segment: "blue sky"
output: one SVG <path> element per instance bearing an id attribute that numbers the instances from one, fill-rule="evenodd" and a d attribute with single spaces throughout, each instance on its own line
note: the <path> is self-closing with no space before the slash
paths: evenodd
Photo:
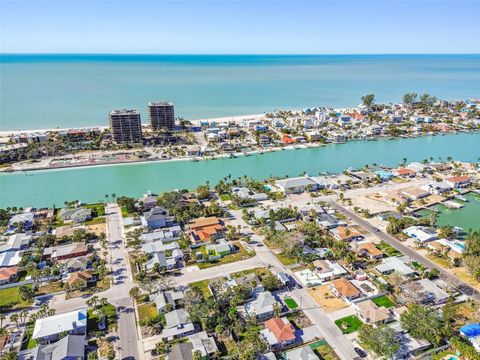
<path id="1" fill-rule="evenodd" d="M 0 0 L 0 52 L 35 53 L 178 53 L 304 53 L 480 53 L 480 0 L 376 0 L 366 1 L 328 0 L 292 1 L 285 0 L 269 1 L 221 0 L 213 1 L 188 0 L 182 1 L 141 1 L 113 0 L 91 1 L 69 0 L 46 1 Z"/>

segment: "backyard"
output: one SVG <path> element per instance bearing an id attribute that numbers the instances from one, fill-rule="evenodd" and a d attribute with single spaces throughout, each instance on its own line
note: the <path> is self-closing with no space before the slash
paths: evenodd
<path id="1" fill-rule="evenodd" d="M 7 309 L 19 309 L 30 305 L 32 303 L 28 301 L 23 301 L 20 295 L 19 290 L 20 287 L 10 287 L 12 288 L 0 289 L 0 309 L 2 312 Z"/>
<path id="2" fill-rule="evenodd" d="M 373 300 L 371 301 L 374 302 L 377 306 L 389 308 L 395 306 L 395 303 L 388 297 L 384 295 L 376 298 L 371 299 Z"/>
<path id="3" fill-rule="evenodd" d="M 240 242 L 235 242 L 233 245 L 236 250 L 236 252 L 226 255 L 219 259 L 209 262 L 199 263 L 198 266 L 200 269 L 204 269 L 216 266 L 230 263 L 247 259 L 255 255 L 246 250 Z"/>
<path id="4" fill-rule="evenodd" d="M 158 315 L 158 311 L 154 303 L 148 303 L 146 304 L 142 304 L 137 307 L 140 324 L 152 318 L 156 317 Z"/>

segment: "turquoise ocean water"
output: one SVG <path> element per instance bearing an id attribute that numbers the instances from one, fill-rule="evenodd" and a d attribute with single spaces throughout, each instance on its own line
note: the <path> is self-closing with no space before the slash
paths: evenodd
<path id="1" fill-rule="evenodd" d="M 350 106 L 358 104 L 361 96 L 367 93 L 375 93 L 380 102 L 397 102 L 405 92 L 414 91 L 418 93 L 427 92 L 440 98 L 461 99 L 480 96 L 480 55 L 230 55 L 12 55 L 1 54 L 0 59 L 0 130 L 69 127 L 107 124 L 107 113 L 115 108 L 130 107 L 141 110 L 146 123 L 146 105 L 149 100 L 164 99 L 174 101 L 177 115 L 192 119 L 258 113 L 285 108 L 297 109 L 312 106 Z"/>

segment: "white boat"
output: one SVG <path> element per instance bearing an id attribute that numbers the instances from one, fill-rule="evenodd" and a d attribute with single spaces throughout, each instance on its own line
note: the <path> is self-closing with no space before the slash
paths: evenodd
<path id="1" fill-rule="evenodd" d="M 443 203 L 446 207 L 456 209 L 462 208 L 465 205 L 456 202 L 454 201 L 448 200 Z"/>

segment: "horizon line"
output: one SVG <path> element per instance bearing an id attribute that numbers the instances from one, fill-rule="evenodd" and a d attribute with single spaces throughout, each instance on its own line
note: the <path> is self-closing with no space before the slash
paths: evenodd
<path id="1" fill-rule="evenodd" d="M 446 52 L 417 53 L 413 52 L 394 52 L 390 53 L 370 52 L 334 53 L 162 53 L 134 52 L 130 53 L 126 52 L 0 52 L 0 56 L 5 55 L 153 55 L 176 56 L 238 56 L 242 55 L 247 56 L 310 56 L 355 55 L 480 55 L 480 52 L 476 53 L 468 52 L 454 52 L 450 53 Z"/>

